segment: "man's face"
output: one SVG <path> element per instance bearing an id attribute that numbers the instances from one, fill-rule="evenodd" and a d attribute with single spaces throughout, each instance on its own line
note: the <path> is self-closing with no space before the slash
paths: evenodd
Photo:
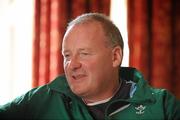
<path id="1" fill-rule="evenodd" d="M 113 86 L 114 72 L 115 66 L 113 62 L 113 49 L 109 47 L 107 47 L 106 38 L 102 30 L 100 23 L 96 22 L 91 22 L 93 23 L 79 24 L 71 27 L 66 33 L 63 40 L 62 51 L 62 53 L 64 57 L 64 68 L 68 83 L 72 91 L 77 95 L 83 98 L 93 99 L 96 98 L 102 98 L 108 91 L 109 87 L 111 88 L 115 86 Z"/>

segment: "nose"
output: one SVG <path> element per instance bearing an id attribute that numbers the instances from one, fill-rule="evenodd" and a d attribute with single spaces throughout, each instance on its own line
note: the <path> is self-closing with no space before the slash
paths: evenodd
<path id="1" fill-rule="evenodd" d="M 74 71 L 75 70 L 79 69 L 81 67 L 81 63 L 78 58 L 79 57 L 73 56 L 75 57 L 72 57 L 69 63 L 69 68 Z"/>

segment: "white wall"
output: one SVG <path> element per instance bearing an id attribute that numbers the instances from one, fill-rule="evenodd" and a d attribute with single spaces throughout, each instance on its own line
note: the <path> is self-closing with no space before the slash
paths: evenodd
<path id="1" fill-rule="evenodd" d="M 5 103 L 26 92 L 31 88 L 32 72 L 32 44 L 33 20 L 34 16 L 33 12 L 34 8 L 33 3 L 34 5 L 33 0 L 0 0 L 0 105 Z"/>
<path id="2" fill-rule="evenodd" d="M 129 54 L 128 39 L 127 34 L 128 36 L 127 31 L 127 0 L 111 0 L 111 9 L 110 16 L 114 23 L 116 24 L 120 31 L 122 35 L 124 42 L 124 54 L 122 64 L 122 66 L 129 66 Z"/>

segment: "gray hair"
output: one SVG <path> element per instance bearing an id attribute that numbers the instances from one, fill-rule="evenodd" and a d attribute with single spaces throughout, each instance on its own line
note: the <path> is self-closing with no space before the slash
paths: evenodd
<path id="1" fill-rule="evenodd" d="M 99 13 L 88 13 L 84 14 L 71 21 L 68 25 L 67 28 L 68 29 L 72 26 L 78 24 L 86 23 L 90 22 L 95 21 L 99 22 L 101 24 L 105 34 L 107 37 L 109 41 L 108 40 L 108 44 L 109 42 L 111 47 L 120 46 L 122 49 L 123 50 L 124 45 L 123 40 L 121 34 L 119 30 L 116 26 L 108 17 L 103 14 Z"/>

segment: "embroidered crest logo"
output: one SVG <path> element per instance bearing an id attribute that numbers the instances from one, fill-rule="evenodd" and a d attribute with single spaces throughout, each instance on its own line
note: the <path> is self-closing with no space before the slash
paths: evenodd
<path id="1" fill-rule="evenodd" d="M 134 108 L 137 110 L 136 113 L 137 114 L 139 115 L 144 114 L 144 110 L 146 109 L 146 106 L 140 105 Z"/>

